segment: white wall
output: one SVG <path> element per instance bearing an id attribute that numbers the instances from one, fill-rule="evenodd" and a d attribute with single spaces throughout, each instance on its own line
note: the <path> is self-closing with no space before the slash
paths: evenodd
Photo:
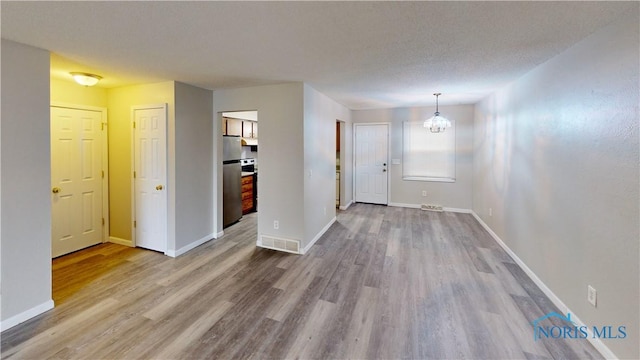
<path id="1" fill-rule="evenodd" d="M 303 123 L 304 119 L 303 108 L 303 83 L 287 84 L 214 91 L 213 99 L 214 109 L 213 141 L 215 141 L 214 160 L 216 171 L 214 175 L 214 187 L 216 194 L 214 201 L 217 207 L 217 216 L 215 220 L 216 232 L 222 232 L 222 154 L 220 112 L 233 111 L 257 110 L 259 122 L 259 149 L 260 157 L 258 181 L 258 234 L 303 241 L 304 235 L 304 166 Z M 278 220 L 280 225 L 278 230 L 272 228 L 274 220 Z"/>
<path id="2" fill-rule="evenodd" d="M 626 325 L 628 338 L 604 341 L 619 358 L 639 358 L 639 237 L 639 110 L 639 20 L 637 12 L 595 33 L 529 73 L 508 87 L 477 104 L 475 119 L 474 210 L 537 276 L 587 325 Z M 598 305 L 595 309 L 586 300 L 588 283 L 598 290 Z"/>
<path id="3" fill-rule="evenodd" d="M 214 170 L 212 129 L 213 125 L 213 102 L 212 91 L 176 82 L 175 87 L 175 179 L 176 202 L 175 217 L 175 250 L 179 250 L 195 242 L 212 239 L 214 233 L 213 222 L 214 214 L 213 197 L 214 191 L 213 184 Z"/>
<path id="4" fill-rule="evenodd" d="M 456 121 L 456 179 L 454 183 L 402 180 L 402 165 L 389 164 L 390 178 L 390 204 L 410 206 L 418 206 L 423 203 L 436 204 L 444 207 L 468 210 L 472 207 L 473 136 L 473 105 L 457 105 L 453 106 L 440 106 L 439 109 L 442 115 Z M 431 107 L 421 107 L 363 110 L 353 111 L 353 123 L 365 123 L 386 122 L 390 123 L 390 159 L 402 159 L 403 143 L 403 121 L 422 121 L 432 116 L 435 111 L 435 106 Z M 422 190 L 427 190 L 427 197 L 422 197 Z"/>
<path id="5" fill-rule="evenodd" d="M 350 110 L 305 84 L 304 89 L 304 213 L 305 232 L 303 247 L 307 246 L 310 242 L 317 239 L 328 224 L 332 222 L 336 215 L 335 207 L 336 187 L 336 120 L 344 121 L 350 125 L 351 121 L 351 114 Z"/>
<path id="6" fill-rule="evenodd" d="M 1 106 L 2 110 L 0 164 L 2 170 L 1 193 L 1 246 L 1 317 L 3 330 L 52 307 L 51 251 L 50 138 L 49 52 L 2 39 L 1 70 L 2 75 L 1 90 Z"/>

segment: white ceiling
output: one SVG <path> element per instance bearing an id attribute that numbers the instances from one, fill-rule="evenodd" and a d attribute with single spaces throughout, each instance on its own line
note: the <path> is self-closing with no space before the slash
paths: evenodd
<path id="1" fill-rule="evenodd" d="M 302 81 L 352 109 L 383 108 L 434 104 L 433 92 L 442 92 L 440 104 L 473 103 L 498 88 L 514 80 L 600 28 L 614 21 L 629 11 L 638 11 L 635 2 L 281 2 L 91 2 L 19 2 L 1 1 L 1 33 L 3 38 L 49 50 L 55 54 L 52 58 L 52 75 L 70 79 L 68 71 L 90 71 L 103 76 L 100 86 L 113 87 L 139 83 L 174 80 L 213 90 L 217 89 Z"/>

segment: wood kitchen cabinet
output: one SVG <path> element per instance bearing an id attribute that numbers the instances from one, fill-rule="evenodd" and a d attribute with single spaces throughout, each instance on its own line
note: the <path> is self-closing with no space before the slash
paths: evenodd
<path id="1" fill-rule="evenodd" d="M 258 123 L 255 121 L 250 121 L 246 120 L 242 122 L 242 136 L 245 138 L 258 138 Z"/>
<path id="2" fill-rule="evenodd" d="M 243 215 L 251 212 L 255 211 L 255 207 L 254 184 L 254 175 L 248 175 L 242 177 L 241 183 L 242 205 L 242 209 Z"/>
<path id="3" fill-rule="evenodd" d="M 223 118 L 222 128 L 223 132 L 223 135 L 242 136 L 243 121 L 238 119 L 228 118 Z"/>

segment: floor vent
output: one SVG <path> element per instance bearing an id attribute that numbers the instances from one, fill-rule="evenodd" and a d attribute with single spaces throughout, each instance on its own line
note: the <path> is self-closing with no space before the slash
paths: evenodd
<path id="1" fill-rule="evenodd" d="M 439 205 L 426 204 L 422 204 L 421 206 L 421 210 L 429 211 L 442 212 L 443 212 L 443 207 Z"/>
<path id="2" fill-rule="evenodd" d="M 276 237 L 261 235 L 261 247 L 282 251 L 299 254 L 300 252 L 300 242 L 297 240 L 277 238 Z"/>

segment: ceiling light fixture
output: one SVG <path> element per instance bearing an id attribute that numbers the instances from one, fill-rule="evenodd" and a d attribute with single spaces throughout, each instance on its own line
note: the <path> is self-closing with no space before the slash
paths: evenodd
<path id="1" fill-rule="evenodd" d="M 93 86 L 97 84 L 102 78 L 101 76 L 93 74 L 81 72 L 72 72 L 70 73 L 75 81 L 79 84 L 85 86 Z"/>
<path id="2" fill-rule="evenodd" d="M 436 97 L 436 111 L 432 117 L 424 121 L 424 127 L 429 129 L 432 133 L 436 133 L 445 132 L 446 128 L 451 127 L 451 121 L 441 116 L 439 112 L 438 105 L 438 98 L 442 93 L 433 93 Z"/>

